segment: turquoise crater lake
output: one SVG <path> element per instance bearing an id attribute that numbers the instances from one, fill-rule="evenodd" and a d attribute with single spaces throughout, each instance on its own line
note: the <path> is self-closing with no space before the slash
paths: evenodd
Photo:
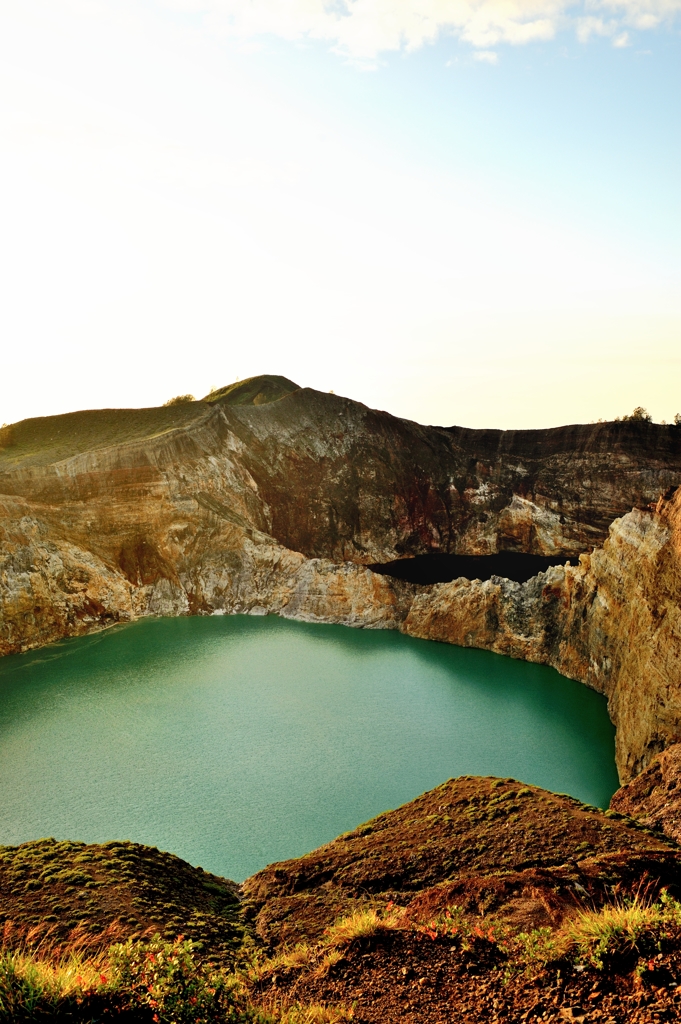
<path id="1" fill-rule="evenodd" d="M 470 773 L 510 776 L 605 807 L 618 784 L 614 761 L 614 733 L 603 697 L 549 669 L 485 652 L 412 639 L 396 633 L 290 622 L 274 617 L 229 616 L 147 620 L 0 660 L 0 845 L 46 836 L 94 841 L 128 839 L 169 850 L 210 871 L 240 880 L 275 860 L 301 855 L 386 809 L 393 808 L 453 776 Z"/>

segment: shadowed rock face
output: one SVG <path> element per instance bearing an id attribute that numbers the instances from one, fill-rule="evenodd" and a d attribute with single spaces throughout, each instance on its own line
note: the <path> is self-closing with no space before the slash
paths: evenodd
<path id="1" fill-rule="evenodd" d="M 489 580 L 495 576 L 522 583 L 555 565 L 560 565 L 566 562 L 565 556 L 554 557 L 510 552 L 501 552 L 493 555 L 453 555 L 437 553 L 400 559 L 387 563 L 370 565 L 372 571 L 398 579 L 422 585 L 447 582 L 462 578 L 474 580 Z M 571 559 L 569 564 L 576 564 L 579 559 Z"/>
<path id="2" fill-rule="evenodd" d="M 230 428 L 244 444 L 240 455 L 271 515 L 270 533 L 282 544 L 309 556 L 368 563 L 424 553 L 489 554 L 499 551 L 575 556 L 604 541 L 611 521 L 636 506 L 644 507 L 672 484 L 681 483 L 681 430 L 639 423 L 596 424 L 543 431 L 477 431 L 420 426 L 339 397 L 304 389 L 262 408 L 239 407 L 226 412 Z"/>
<path id="3" fill-rule="evenodd" d="M 0 434 L 0 653 L 5 654 L 143 615 L 249 612 L 377 628 L 399 628 L 412 635 L 478 647 L 549 664 L 605 693 L 618 731 L 618 767 L 627 780 L 668 743 L 681 739 L 680 655 L 681 529 L 678 498 L 649 510 L 661 491 L 681 481 L 681 429 L 639 422 L 582 425 L 543 431 L 481 431 L 423 426 L 330 394 L 300 388 L 278 376 L 241 382 L 199 401 L 159 409 L 82 412 L 14 424 Z M 554 560 L 583 555 L 580 566 L 555 566 L 522 584 L 495 577 L 484 582 L 466 579 L 424 587 L 371 572 L 366 565 L 428 553 L 473 556 L 524 554 Z"/>

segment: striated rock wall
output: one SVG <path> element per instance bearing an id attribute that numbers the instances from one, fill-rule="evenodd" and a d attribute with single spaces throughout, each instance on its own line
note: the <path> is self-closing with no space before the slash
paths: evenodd
<path id="1" fill-rule="evenodd" d="M 245 530 L 198 504 L 192 516 L 179 517 L 171 507 L 141 534 L 136 530 L 145 508 L 140 504 L 130 508 L 115 507 L 117 528 L 87 537 L 93 505 L 71 511 L 68 523 L 56 520 L 54 509 L 5 496 L 0 501 L 0 656 L 149 615 L 220 614 L 240 612 L 254 614 L 274 613 L 293 618 L 375 628 L 397 628 L 406 616 L 416 588 L 350 563 L 338 565 L 323 559 L 309 559 L 276 543 L 271 537 Z M 126 532 L 126 518 L 134 518 Z"/>
<path id="2" fill-rule="evenodd" d="M 610 522 L 636 507 L 646 507 L 671 485 L 681 484 L 681 429 L 642 422 L 606 423 L 527 431 L 483 431 L 423 426 L 340 397 L 300 388 L 275 401 L 234 405 L 228 396 L 164 409 L 98 411 L 26 421 L 11 427 L 11 442 L 0 448 L 0 493 L 57 506 L 106 498 L 108 505 L 144 498 L 166 500 L 188 513 L 198 501 L 217 501 L 225 517 L 273 536 L 283 546 L 312 557 L 367 564 L 436 551 L 460 554 L 486 554 L 509 550 L 548 556 L 576 556 L 603 542 Z"/>

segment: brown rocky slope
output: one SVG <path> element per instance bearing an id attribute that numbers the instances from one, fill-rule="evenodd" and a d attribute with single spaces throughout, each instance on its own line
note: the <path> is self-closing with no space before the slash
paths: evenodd
<path id="1" fill-rule="evenodd" d="M 556 926 L 577 907 L 603 904 L 610 896 L 613 884 L 631 892 L 645 876 L 659 886 L 681 884 L 681 862 L 676 844 L 619 813 L 602 811 L 564 795 L 554 794 L 510 779 L 463 777 L 447 782 L 397 809 L 383 814 L 300 859 L 271 864 L 242 885 L 246 913 L 261 940 L 270 946 L 291 945 L 302 939 L 318 939 L 335 920 L 364 907 L 383 907 L 390 902 L 404 907 L 409 920 L 424 923 L 454 905 L 479 918 L 494 916 L 527 930 L 546 925 Z"/>
<path id="2" fill-rule="evenodd" d="M 681 744 L 673 744 L 655 757 L 645 770 L 626 785 L 620 788 L 612 798 L 611 805 L 614 810 L 637 819 L 651 828 L 659 830 L 678 843 L 681 843 Z"/>
<path id="3" fill-rule="evenodd" d="M 673 895 L 681 882 L 681 865 L 677 845 L 615 812 L 604 813 L 572 799 L 504 779 L 462 777 L 448 782 L 299 859 L 271 865 L 244 883 L 245 913 L 273 957 L 252 975 L 252 997 L 271 1006 L 293 1000 L 346 1008 L 355 1024 L 424 1024 L 578 1020 L 614 1024 L 649 1024 L 680 1019 L 681 925 L 671 913 L 660 929 L 639 923 L 638 933 L 607 929 L 613 913 L 622 929 L 621 908 L 653 905 L 663 885 Z M 601 939 L 605 940 L 601 963 L 592 951 Z M 591 937 L 579 947 L 580 927 Z"/>

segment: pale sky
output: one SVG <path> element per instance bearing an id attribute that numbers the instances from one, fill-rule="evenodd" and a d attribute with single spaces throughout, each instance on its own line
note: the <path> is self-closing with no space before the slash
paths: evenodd
<path id="1" fill-rule="evenodd" d="M 681 0 L 588 0 L 583 5 L 551 0 L 30 0 L 0 0 L 0 422 L 81 408 L 151 405 L 259 373 L 282 373 L 302 385 L 336 392 L 423 422 L 498 427 L 533 427 L 614 417 L 644 404 L 658 421 L 681 410 Z"/>

